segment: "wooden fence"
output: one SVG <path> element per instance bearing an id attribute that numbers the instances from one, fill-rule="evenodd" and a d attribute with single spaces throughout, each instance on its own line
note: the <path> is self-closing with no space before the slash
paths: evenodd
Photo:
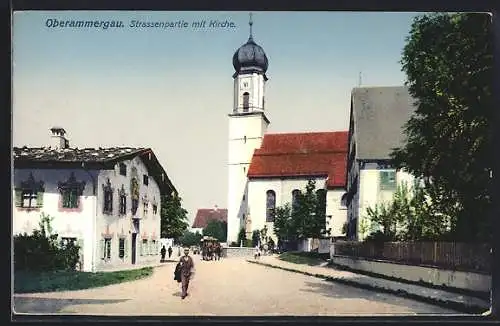
<path id="1" fill-rule="evenodd" d="M 334 244 L 335 255 L 349 256 L 354 257 L 392 261 L 412 265 L 429 265 L 453 270 L 474 271 L 486 273 L 490 273 L 491 263 L 490 247 L 485 244 L 455 243 L 453 242 L 389 242 L 381 243 L 371 242 L 339 241 Z"/>

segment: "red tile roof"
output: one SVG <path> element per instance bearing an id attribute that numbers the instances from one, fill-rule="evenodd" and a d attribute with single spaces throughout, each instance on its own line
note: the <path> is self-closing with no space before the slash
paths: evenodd
<path id="1" fill-rule="evenodd" d="M 328 176 L 327 187 L 345 187 L 347 158 L 348 150 L 348 131 L 340 132 L 322 132 L 304 133 L 270 134 L 265 135 L 260 149 L 255 150 L 247 176 L 251 178 L 280 177 L 313 176 Z"/>
<path id="2" fill-rule="evenodd" d="M 227 222 L 227 209 L 216 208 L 213 208 L 209 209 L 198 209 L 195 219 L 193 223 L 192 228 L 205 228 L 208 224 L 210 220 L 215 220 Z"/>

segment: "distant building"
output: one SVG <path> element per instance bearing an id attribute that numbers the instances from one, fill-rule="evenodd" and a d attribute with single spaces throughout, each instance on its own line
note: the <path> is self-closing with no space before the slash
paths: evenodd
<path id="1" fill-rule="evenodd" d="M 129 148 L 125 147 L 105 148 L 70 148 L 64 128 L 51 128 L 52 134 L 52 147 L 30 148 L 26 147 L 14 148 L 13 234 L 31 233 L 33 229 L 38 228 L 41 212 L 54 217 L 51 225 L 62 241 L 74 241 L 80 245 L 84 271 L 100 271 L 130 267 L 134 265 L 143 266 L 150 265 L 158 261 L 160 229 L 161 194 L 170 195 L 177 193 L 163 168 L 150 148 Z"/>
<path id="2" fill-rule="evenodd" d="M 414 101 L 410 95 L 406 87 L 374 87 L 370 88 L 356 88 L 352 90 L 351 101 L 349 136 L 349 151 L 347 167 L 347 182 L 348 228 L 348 238 L 355 240 L 361 240 L 372 231 L 374 226 L 362 222 L 368 207 L 374 207 L 378 203 L 391 200 L 399 183 L 408 182 L 410 186 L 414 177 L 403 171 L 397 171 L 392 164 L 389 156 L 393 148 L 401 146 L 404 140 L 403 127 L 415 109 Z M 364 234 L 360 228 L 362 224 L 370 229 Z"/>
<path id="3" fill-rule="evenodd" d="M 203 229 L 206 227 L 211 220 L 227 222 L 227 209 L 222 209 L 217 206 L 213 208 L 208 208 L 198 209 L 195 219 L 191 228 L 191 232 L 198 232 L 202 234 Z"/>
<path id="4" fill-rule="evenodd" d="M 342 226 L 347 220 L 347 210 L 342 201 L 342 196 L 345 192 L 347 148 L 347 131 L 306 133 L 268 134 L 267 130 L 270 122 L 265 113 L 266 107 L 265 95 L 268 78 L 266 74 L 269 62 L 263 48 L 254 41 L 252 33 L 252 23 L 250 20 L 250 34 L 247 42 L 237 49 L 233 56 L 234 101 L 232 111 L 229 115 L 228 158 L 228 243 L 236 242 L 241 229 L 245 230 L 248 239 L 253 231 L 262 229 L 267 226 L 269 236 L 276 238 L 272 231 L 274 222 L 271 213 L 274 208 L 288 203 L 292 204 L 297 191 L 305 189 L 308 179 L 315 179 L 318 195 L 325 199 L 326 203 L 325 207 L 327 228 L 331 228 L 331 236 L 341 236 Z"/>

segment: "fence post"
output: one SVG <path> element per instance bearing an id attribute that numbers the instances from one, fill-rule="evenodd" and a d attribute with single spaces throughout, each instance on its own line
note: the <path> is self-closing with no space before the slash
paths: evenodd
<path id="1" fill-rule="evenodd" d="M 433 264 L 435 265 L 437 262 L 437 253 L 438 245 L 437 241 L 434 241 L 433 256 Z"/>

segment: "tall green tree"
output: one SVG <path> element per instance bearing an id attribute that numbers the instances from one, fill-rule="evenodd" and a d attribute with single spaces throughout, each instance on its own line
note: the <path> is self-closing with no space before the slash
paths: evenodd
<path id="1" fill-rule="evenodd" d="M 186 229 L 178 239 L 178 241 L 181 245 L 186 246 L 191 246 L 200 245 L 201 240 L 203 236 L 200 232 L 191 232 L 187 230 Z"/>
<path id="2" fill-rule="evenodd" d="M 312 238 L 320 238 L 328 234 L 330 232 L 326 228 L 326 193 L 316 190 L 316 185 L 315 180 L 309 180 L 304 190 L 299 193 L 297 200 L 297 208 L 292 211 L 292 215 L 293 225 L 295 225 L 295 230 L 299 239 Z"/>
<path id="3" fill-rule="evenodd" d="M 213 237 L 222 242 L 226 241 L 227 237 L 227 224 L 225 221 L 211 220 L 207 223 L 207 225 L 203 230 L 203 235 L 205 236 L 209 236 Z"/>
<path id="4" fill-rule="evenodd" d="M 182 206 L 182 199 L 176 195 L 171 196 L 161 196 L 161 238 L 172 238 L 176 239 L 183 235 L 189 226 L 187 219 L 187 211 Z"/>
<path id="5" fill-rule="evenodd" d="M 288 203 L 280 207 L 276 207 L 273 213 L 273 219 L 274 221 L 273 226 L 273 230 L 276 236 L 282 241 L 293 240 L 294 236 L 291 213 L 291 207 L 289 203 Z"/>
<path id="6" fill-rule="evenodd" d="M 492 167 L 491 146 L 492 132 L 490 124 L 493 112 L 492 102 L 493 62 L 492 26 L 490 15 L 478 13 L 461 13 L 459 14 L 439 14 L 423 15 L 415 18 L 405 45 L 401 62 L 403 69 L 407 76 L 407 85 L 411 94 L 417 101 L 417 107 L 415 113 L 407 123 L 404 130 L 407 140 L 403 146 L 394 150 L 392 157 L 397 166 L 423 178 L 432 197 L 433 209 L 440 213 L 453 215 L 452 228 L 455 240 L 459 241 L 476 240 L 484 241 L 490 234 L 491 179 L 490 174 Z"/>

